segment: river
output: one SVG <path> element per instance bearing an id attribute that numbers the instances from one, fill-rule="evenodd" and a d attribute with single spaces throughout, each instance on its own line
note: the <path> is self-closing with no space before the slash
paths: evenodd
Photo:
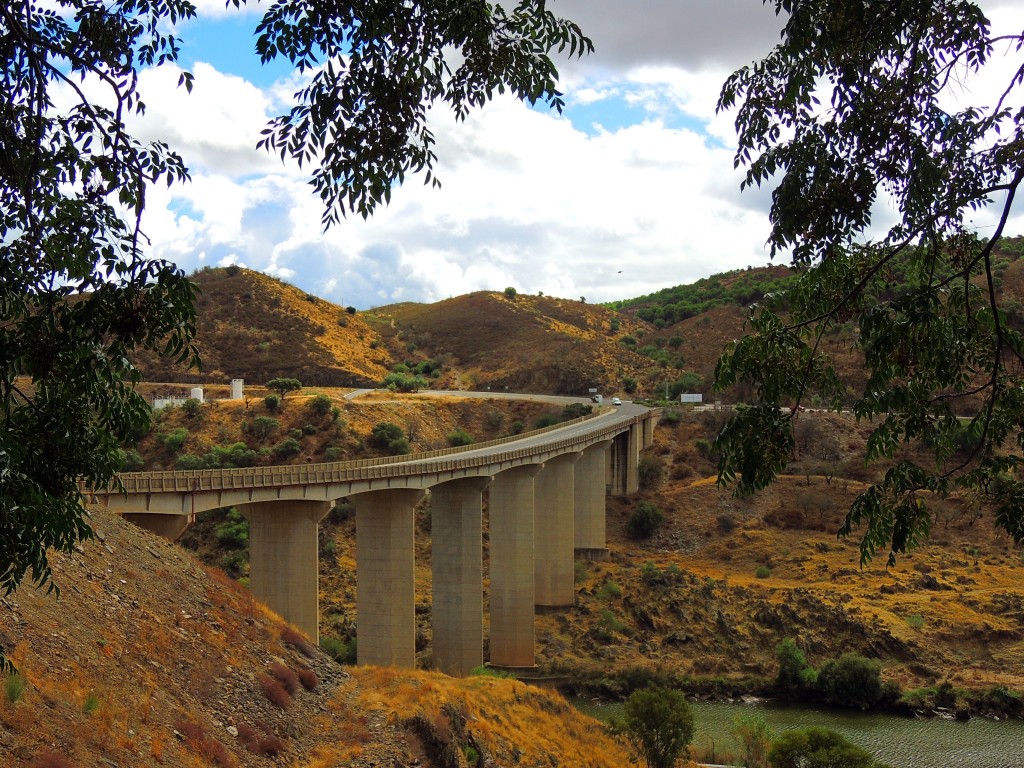
<path id="1" fill-rule="evenodd" d="M 693 743 L 709 754 L 712 744 L 720 757 L 723 751 L 735 751 L 736 744 L 731 734 L 734 719 L 739 715 L 759 715 L 777 732 L 787 729 L 817 725 L 839 732 L 853 743 L 870 752 L 880 761 L 896 768 L 1022 768 L 1024 764 L 1024 721 L 976 718 L 963 722 L 938 718 L 916 719 L 876 713 L 861 713 L 849 710 L 763 704 L 693 703 L 696 733 Z M 621 704 L 596 704 L 583 700 L 575 700 L 574 704 L 591 716 L 606 720 L 621 713 Z"/>

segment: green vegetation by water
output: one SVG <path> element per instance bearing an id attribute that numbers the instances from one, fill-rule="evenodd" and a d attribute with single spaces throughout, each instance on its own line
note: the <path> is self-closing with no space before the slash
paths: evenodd
<path id="1" fill-rule="evenodd" d="M 916 719 L 876 713 L 861 713 L 847 710 L 766 704 L 694 703 L 692 707 L 696 726 L 693 744 L 703 754 L 736 754 L 739 746 L 731 733 L 737 716 L 754 713 L 763 719 L 776 732 L 811 726 L 820 726 L 836 731 L 883 762 L 897 768 L 1019 768 L 1024 750 L 1024 722 L 1017 720 L 998 721 L 982 718 L 976 718 L 963 722 L 938 718 Z M 578 699 L 572 702 L 584 712 L 604 721 L 621 715 L 621 704 L 600 704 Z"/>

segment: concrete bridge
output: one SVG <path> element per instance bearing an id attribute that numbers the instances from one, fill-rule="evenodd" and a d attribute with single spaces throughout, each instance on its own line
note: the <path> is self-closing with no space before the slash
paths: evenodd
<path id="1" fill-rule="evenodd" d="M 428 490 L 432 497 L 432 611 L 434 667 L 461 676 L 483 663 L 482 507 L 484 490 L 489 493 L 490 599 L 490 663 L 503 667 L 533 667 L 535 606 L 572 606 L 574 599 L 574 558 L 599 558 L 605 551 L 605 495 L 635 493 L 639 451 L 652 443 L 655 412 L 626 402 L 620 408 L 515 437 L 434 452 L 359 461 L 239 469 L 125 473 L 120 476 L 124 491 L 89 492 L 93 500 L 158 534 L 176 540 L 199 512 L 234 505 L 250 522 L 250 588 L 257 597 L 318 642 L 318 525 L 338 499 L 348 498 L 356 510 L 358 664 L 415 667 L 414 508 Z"/>

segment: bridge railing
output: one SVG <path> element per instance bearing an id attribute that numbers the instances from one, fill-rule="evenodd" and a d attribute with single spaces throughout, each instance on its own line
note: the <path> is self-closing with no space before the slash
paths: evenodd
<path id="1" fill-rule="evenodd" d="M 457 456 L 470 452 L 528 439 L 593 419 L 596 413 L 537 430 L 475 444 L 400 456 L 312 464 L 280 465 L 227 469 L 189 470 L 123 473 L 118 476 L 121 484 L 98 492 L 82 487 L 82 493 L 88 495 L 105 495 L 123 493 L 195 492 L 295 485 L 310 485 L 441 473 L 505 462 L 514 462 L 546 452 L 559 452 L 616 433 L 640 420 L 642 416 L 634 416 L 625 420 L 617 419 L 604 429 L 580 434 L 554 441 L 541 447 L 529 447 L 480 456 Z M 407 467 L 411 463 L 418 464 L 413 472 Z M 424 461 L 436 458 L 441 461 Z"/>

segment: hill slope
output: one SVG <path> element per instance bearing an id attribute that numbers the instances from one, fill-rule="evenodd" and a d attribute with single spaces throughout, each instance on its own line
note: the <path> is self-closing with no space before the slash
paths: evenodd
<path id="1" fill-rule="evenodd" d="M 615 768 L 628 764 L 628 757 L 596 722 L 578 714 L 556 695 L 509 680 L 455 680 L 440 675 L 371 668 L 344 670 L 254 600 L 245 589 L 215 571 L 206 571 L 181 550 L 103 511 L 93 512 L 97 539 L 83 544 L 73 557 L 53 556 L 55 579 L 63 589 L 59 600 L 26 586 L 2 601 L 0 641 L 12 651 L 25 687 L 14 697 L 10 678 L 0 705 L 0 752 L 5 766 L 81 767 L 162 765 L 171 767 L 288 765 L 296 767 L 453 766 L 451 750 L 471 746 L 492 766 L 516 763 L 523 766 L 580 765 L 584 748 L 588 765 Z"/>

